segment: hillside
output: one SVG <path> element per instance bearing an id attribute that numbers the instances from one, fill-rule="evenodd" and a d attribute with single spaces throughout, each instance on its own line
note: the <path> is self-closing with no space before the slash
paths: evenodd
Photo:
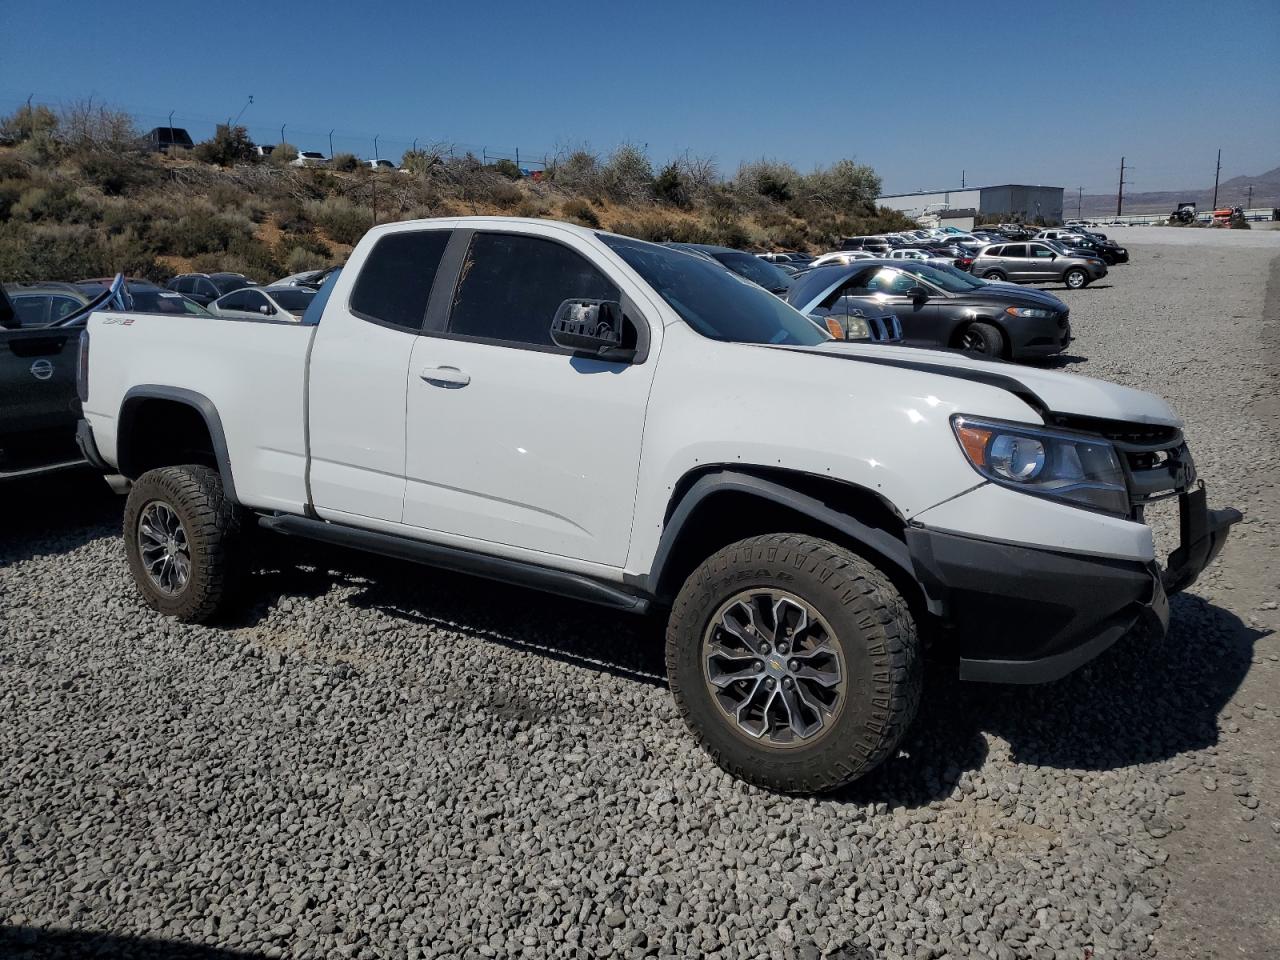
<path id="1" fill-rule="evenodd" d="M 1218 191 L 1219 206 L 1247 206 L 1249 186 L 1253 187 L 1251 206 L 1257 208 L 1280 207 L 1280 166 L 1257 176 L 1238 176 L 1220 183 Z M 1126 193 L 1123 207 L 1124 213 L 1141 214 L 1167 214 L 1181 202 L 1195 202 L 1200 210 L 1211 210 L 1213 198 L 1212 185 L 1201 189 Z M 1108 216 L 1115 214 L 1116 194 L 1084 194 L 1082 210 L 1085 217 Z M 1072 197 L 1068 196 L 1065 203 L 1067 216 L 1073 216 L 1076 208 Z"/>
<path id="2" fill-rule="evenodd" d="M 0 281 L 71 279 L 123 272 L 157 280 L 185 270 L 234 270 L 261 281 L 343 260 L 371 224 L 396 220 L 457 215 L 496 214 L 556 218 L 648 239 L 716 243 L 742 248 L 828 249 L 842 236 L 906 227 L 901 214 L 873 208 L 881 180 L 870 168 L 845 160 L 806 175 L 773 160 L 743 165 L 730 180 L 719 176 L 713 163 L 686 155 L 656 169 L 640 150 L 626 145 L 604 159 L 582 149 L 560 156 L 538 180 L 523 176 L 508 160 L 485 166 L 473 156 L 454 157 L 441 150 L 405 154 L 406 171 L 372 171 L 341 154 L 325 170 L 289 166 L 290 148 L 284 147 L 265 160 L 255 157 L 242 128 L 221 128 L 216 138 L 178 156 L 140 153 L 127 118 L 101 109 L 93 117 L 59 117 L 40 109 L 0 120 L 0 180 Z"/>

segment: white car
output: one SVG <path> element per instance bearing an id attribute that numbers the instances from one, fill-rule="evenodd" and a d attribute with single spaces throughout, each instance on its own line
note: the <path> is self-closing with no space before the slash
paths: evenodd
<path id="1" fill-rule="evenodd" d="M 241 541 L 253 527 L 360 549 L 665 618 L 669 688 L 694 735 L 728 771 L 773 790 L 827 791 L 862 776 L 895 753 L 921 701 L 925 632 L 945 636 L 964 679 L 1029 683 L 1056 679 L 1090 661 L 1138 623 L 1163 631 L 1170 615 L 1167 594 L 1187 586 L 1220 551 L 1239 512 L 1208 509 L 1175 412 L 1157 396 L 1081 376 L 934 351 L 836 340 L 777 297 L 700 256 L 571 224 L 499 216 L 407 221 L 373 227 L 322 289 L 318 324 L 216 323 L 197 317 L 95 313 L 81 339 L 77 387 L 83 412 L 77 438 L 88 460 L 129 488 L 122 529 L 127 563 L 141 600 L 159 612 L 193 623 L 213 619 L 233 602 L 235 577 L 251 573 Z M 1181 498 L 1183 542 L 1161 569 L 1143 507 L 1169 495 Z M 493 603 L 520 605 L 524 595 L 493 586 Z"/>
<path id="2" fill-rule="evenodd" d="M 809 265 L 812 268 L 829 265 L 845 265 L 855 260 L 864 259 L 873 259 L 878 255 L 867 251 L 833 251 L 821 255 L 813 260 Z"/>
<path id="3" fill-rule="evenodd" d="M 384 159 L 361 160 L 362 165 L 371 169 L 378 170 L 388 170 L 393 171 L 397 169 L 396 165 L 391 160 Z"/>
<path id="4" fill-rule="evenodd" d="M 297 157 L 290 162 L 290 166 L 301 167 L 306 167 L 327 166 L 330 160 L 321 153 L 314 151 L 300 151 Z"/>
<path id="5" fill-rule="evenodd" d="M 298 323 L 316 294 L 316 290 L 296 285 L 282 283 L 265 287 L 248 287 L 223 295 L 208 306 L 209 311 L 218 316 L 231 319 L 273 320 L 281 322 Z"/>

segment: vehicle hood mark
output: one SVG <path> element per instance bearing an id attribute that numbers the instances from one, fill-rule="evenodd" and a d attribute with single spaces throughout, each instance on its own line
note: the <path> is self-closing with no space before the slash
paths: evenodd
<path id="1" fill-rule="evenodd" d="M 52 377 L 54 370 L 52 362 L 46 359 L 38 359 L 30 366 L 30 372 L 35 379 L 43 381 L 47 381 Z"/>

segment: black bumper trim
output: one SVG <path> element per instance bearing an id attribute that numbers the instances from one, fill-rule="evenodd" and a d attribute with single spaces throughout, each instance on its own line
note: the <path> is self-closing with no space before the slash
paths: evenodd
<path id="1" fill-rule="evenodd" d="M 113 468 L 105 461 L 96 445 L 91 428 L 85 420 L 81 419 L 77 424 L 75 439 L 77 445 L 85 461 L 95 468 L 104 472 L 114 472 Z"/>

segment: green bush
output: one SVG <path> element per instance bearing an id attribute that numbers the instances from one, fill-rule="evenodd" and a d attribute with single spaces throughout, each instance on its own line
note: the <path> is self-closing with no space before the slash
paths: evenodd
<path id="1" fill-rule="evenodd" d="M 131 189 L 157 182 L 156 171 L 151 166 L 141 163 L 135 158 L 102 151 L 81 152 L 76 162 L 85 180 L 101 189 L 108 196 L 120 195 Z"/>
<path id="2" fill-rule="evenodd" d="M 634 202 L 652 197 L 654 177 L 650 161 L 641 149 L 631 144 L 623 144 L 612 153 L 608 161 L 600 170 L 599 179 L 601 188 L 607 196 L 618 202 Z"/>
<path id="3" fill-rule="evenodd" d="M 114 237 L 103 237 L 92 228 L 84 225 L 34 225 L 12 222 L 0 226 L 0 276 L 13 281 L 59 280 L 68 281 L 120 272 L 151 279 L 160 279 L 168 274 L 155 260 L 150 245 L 131 234 Z"/>
<path id="4" fill-rule="evenodd" d="M 97 219 L 97 210 L 85 201 L 71 183 L 64 181 L 46 181 L 42 182 L 28 181 L 17 199 L 9 208 L 8 214 L 12 219 L 34 222 L 61 223 L 87 223 Z"/>
<path id="5" fill-rule="evenodd" d="M 196 145 L 194 152 L 195 158 L 200 161 L 225 167 L 230 167 L 236 163 L 249 161 L 256 158 L 255 146 L 248 136 L 246 128 L 242 126 L 229 126 L 225 124 L 218 124 L 213 137 Z"/>
<path id="6" fill-rule="evenodd" d="M 327 262 L 332 256 L 332 251 L 329 245 L 325 241 L 311 233 L 301 234 L 283 234 L 276 243 L 276 257 L 282 262 L 286 260 L 293 250 L 300 250 L 313 256 L 323 259 Z"/>
<path id="7" fill-rule="evenodd" d="M 491 167 L 494 172 L 502 176 L 512 180 L 521 180 L 523 175 L 517 164 L 512 160 L 503 158 L 496 161 Z"/>
<path id="8" fill-rule="evenodd" d="M 11 115 L 0 119 L 0 139 L 16 143 L 20 143 L 38 137 L 49 137 L 56 133 L 59 121 L 57 115 L 49 108 L 41 105 L 33 107 L 24 106 Z"/>
<path id="9" fill-rule="evenodd" d="M 353 172 L 360 168 L 361 165 L 359 160 L 354 154 L 347 152 L 335 153 L 331 159 L 330 168 L 342 172 Z"/>
<path id="10" fill-rule="evenodd" d="M 791 164 L 774 160 L 763 159 L 742 164 L 734 181 L 734 189 L 748 197 L 757 197 L 784 204 L 791 199 L 801 178 L 799 174 Z"/>
<path id="11" fill-rule="evenodd" d="M 690 206 L 690 192 L 679 167 L 674 161 L 664 167 L 655 179 L 653 185 L 653 192 L 656 199 L 682 208 Z"/>
<path id="12" fill-rule="evenodd" d="M 591 205 L 581 199 L 572 199 L 562 204 L 561 213 L 563 218 L 574 221 L 587 227 L 600 228 L 600 223 L 599 217 Z"/>
<path id="13" fill-rule="evenodd" d="M 277 167 L 283 167 L 287 166 L 298 157 L 298 149 L 294 145 L 287 143 L 282 143 L 275 146 L 266 159 L 268 164 Z"/>
<path id="14" fill-rule="evenodd" d="M 509 209 L 517 206 L 525 200 L 525 194 L 518 186 L 505 180 L 494 180 L 485 186 L 478 194 L 477 199 L 486 200 L 504 209 Z"/>
<path id="15" fill-rule="evenodd" d="M 299 246 L 294 246 L 288 250 L 282 258 L 284 274 L 288 275 L 311 270 L 319 270 L 329 265 L 331 258 Z"/>
<path id="16" fill-rule="evenodd" d="M 307 217 L 317 225 L 334 242 L 354 246 L 372 225 L 372 214 L 341 197 L 329 197 L 323 200 L 309 202 L 304 207 Z"/>
<path id="17" fill-rule="evenodd" d="M 228 250 L 234 242 L 250 237 L 253 231 L 252 223 L 246 217 L 224 214 L 215 214 L 206 210 L 196 210 L 191 213 L 157 226 L 157 236 L 163 252 L 185 257 L 192 257 L 207 253 L 222 253 Z"/>

